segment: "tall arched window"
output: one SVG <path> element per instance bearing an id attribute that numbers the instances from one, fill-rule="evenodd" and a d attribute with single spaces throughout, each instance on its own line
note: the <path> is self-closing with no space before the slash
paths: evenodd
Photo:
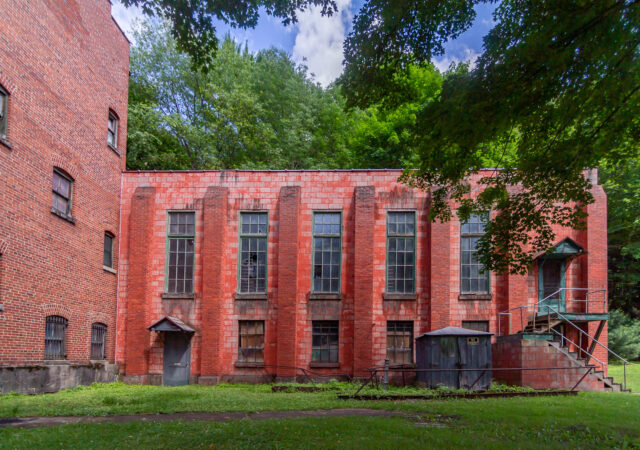
<path id="1" fill-rule="evenodd" d="M 61 316 L 52 315 L 46 317 L 45 342 L 45 359 L 66 359 L 66 334 L 68 322 L 67 319 Z"/>

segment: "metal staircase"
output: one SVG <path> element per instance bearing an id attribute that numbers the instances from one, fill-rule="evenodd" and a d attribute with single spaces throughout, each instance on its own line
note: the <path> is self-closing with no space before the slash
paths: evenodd
<path id="1" fill-rule="evenodd" d="M 501 335 L 500 319 L 506 317 L 508 321 L 507 331 L 512 333 L 514 326 L 512 319 L 514 315 L 520 318 L 520 327 L 515 326 L 517 334 L 534 334 L 546 339 L 550 345 L 566 356 L 572 365 L 577 365 L 587 368 L 591 366 L 595 369 L 590 374 L 603 383 L 605 390 L 617 392 L 631 392 L 626 387 L 626 372 L 628 361 L 598 341 L 608 319 L 606 295 L 606 290 L 599 289 L 562 288 L 534 304 L 512 308 L 499 314 L 498 327 L 498 335 Z M 621 361 L 624 366 L 624 378 L 623 383 L 615 382 L 612 377 L 604 376 L 606 363 L 594 356 L 594 351 L 599 346 L 609 354 Z M 587 333 L 575 322 L 582 323 L 598 320 L 599 324 L 594 337 Z M 569 339 L 565 332 L 570 329 L 577 330 L 580 342 L 584 341 L 588 342 L 588 349 Z M 594 301 L 593 297 L 594 293 L 602 294 L 602 298 Z M 569 292 L 574 295 L 569 302 L 565 302 Z M 583 293 L 585 298 L 576 298 L 575 293 Z"/>

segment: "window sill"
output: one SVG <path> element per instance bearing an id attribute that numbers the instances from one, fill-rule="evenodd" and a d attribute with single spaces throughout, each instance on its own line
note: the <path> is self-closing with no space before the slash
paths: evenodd
<path id="1" fill-rule="evenodd" d="M 311 362 L 309 365 L 310 368 L 339 368 L 340 364 L 339 363 L 321 362 Z"/>
<path id="2" fill-rule="evenodd" d="M 235 293 L 234 295 L 234 299 L 237 300 L 253 300 L 264 301 L 268 300 L 268 295 L 265 293 Z"/>
<path id="3" fill-rule="evenodd" d="M 104 266 L 103 264 L 103 269 L 106 273 L 107 272 L 114 274 L 117 274 L 117 271 L 113 268 L 108 266 Z"/>
<path id="4" fill-rule="evenodd" d="M 118 155 L 118 157 L 121 157 L 121 155 L 117 148 L 112 145 L 108 143 L 107 145 L 112 151 Z"/>
<path id="5" fill-rule="evenodd" d="M 162 294 L 161 298 L 164 300 L 194 300 L 195 298 L 195 294 L 193 293 L 166 293 L 166 292 Z"/>
<path id="6" fill-rule="evenodd" d="M 460 294 L 458 298 L 461 301 L 491 301 L 492 299 L 492 294 L 490 293 L 470 293 L 466 294 Z"/>
<path id="7" fill-rule="evenodd" d="M 51 213 L 69 222 L 74 225 L 76 223 L 74 218 L 58 211 L 57 209 L 51 208 Z"/>
<path id="8" fill-rule="evenodd" d="M 343 298 L 341 293 L 329 293 L 313 292 L 309 292 L 308 297 L 309 300 L 328 300 L 339 301 Z"/>
<path id="9" fill-rule="evenodd" d="M 398 301 L 396 300 L 405 301 L 413 301 L 417 300 L 417 294 L 415 293 L 384 293 L 383 296 L 383 300 L 388 301 Z"/>
<path id="10" fill-rule="evenodd" d="M 257 363 L 241 362 L 237 362 L 233 365 L 237 368 L 253 368 L 257 369 L 266 367 L 264 363 Z"/>
<path id="11" fill-rule="evenodd" d="M 6 147 L 10 150 L 12 149 L 12 144 L 4 137 L 0 137 L 0 144 L 4 145 Z"/>

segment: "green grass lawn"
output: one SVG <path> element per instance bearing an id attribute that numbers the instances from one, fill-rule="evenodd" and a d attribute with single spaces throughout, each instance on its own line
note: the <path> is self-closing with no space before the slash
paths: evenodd
<path id="1" fill-rule="evenodd" d="M 627 365 L 627 387 L 635 393 L 640 393 L 640 363 L 631 363 Z M 608 375 L 614 377 L 614 381 L 622 383 L 623 381 L 623 365 L 617 365 L 609 364 Z"/>
<path id="2" fill-rule="evenodd" d="M 13 416 L 86 414 L 95 415 L 152 412 L 202 411 L 244 411 L 339 408 L 354 407 L 399 410 L 410 412 L 413 418 L 380 418 L 346 417 L 256 420 L 240 420 L 220 423 L 192 422 L 101 424 L 66 425 L 39 429 L 0 429 L 0 448 L 177 448 L 400 448 L 468 446 L 487 448 L 522 447 L 640 447 L 640 395 L 583 393 L 575 397 L 552 397 L 422 401 L 345 401 L 337 399 L 335 391 L 312 393 L 271 393 L 270 386 L 225 385 L 212 387 L 190 386 L 173 388 L 114 384 L 72 389 L 55 394 L 29 396 L 11 395 L 0 397 L 0 416 Z"/>

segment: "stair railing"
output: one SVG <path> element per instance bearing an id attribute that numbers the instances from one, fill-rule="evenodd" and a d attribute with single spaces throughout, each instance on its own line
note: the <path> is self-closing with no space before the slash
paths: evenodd
<path id="1" fill-rule="evenodd" d="M 564 341 L 566 341 L 572 344 L 578 349 L 588 355 L 593 359 L 599 363 L 600 363 L 600 370 L 604 371 L 605 364 L 599 359 L 590 353 L 586 350 L 585 350 L 573 341 L 565 336 L 563 334 L 552 328 L 551 331 L 560 337 L 563 341 L 561 342 L 561 346 L 563 347 L 565 346 Z M 590 363 L 588 359 L 587 364 Z"/>
<path id="2" fill-rule="evenodd" d="M 567 318 L 561 313 L 556 310 L 552 311 L 559 316 L 557 317 L 562 317 L 565 321 L 571 325 L 582 334 L 586 336 L 598 345 L 605 349 L 606 351 L 614 356 L 620 360 L 623 364 L 623 375 L 624 381 L 623 385 L 625 390 L 627 389 L 627 365 L 629 362 L 625 359 L 609 348 L 587 333 Z M 553 306 L 548 308 L 553 309 Z M 587 355 L 590 354 L 586 351 Z M 587 359 L 587 364 L 589 361 Z M 580 348 L 579 346 L 576 347 Z"/>

